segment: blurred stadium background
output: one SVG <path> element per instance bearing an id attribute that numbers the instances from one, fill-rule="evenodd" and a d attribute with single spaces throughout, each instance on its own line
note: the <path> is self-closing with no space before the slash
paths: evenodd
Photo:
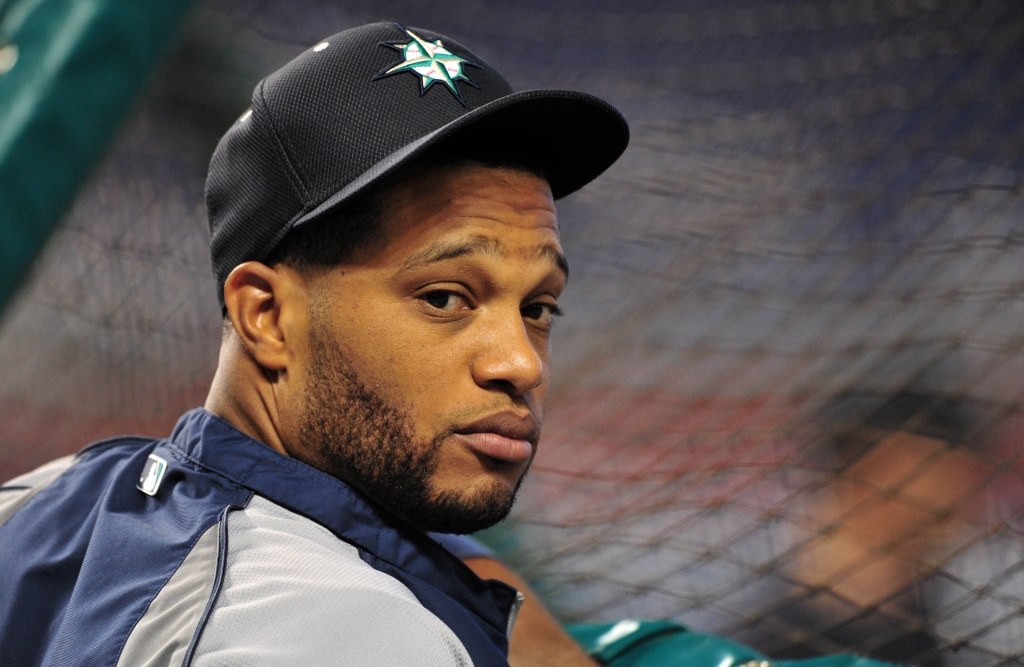
<path id="1" fill-rule="evenodd" d="M 534 583 L 563 621 L 670 617 L 694 629 L 726 635 L 780 658 L 853 651 L 911 664 L 969 667 L 1024 664 L 1024 111 L 1024 5 L 1012 1 L 850 0 L 799 3 L 780 0 L 413 2 L 398 0 L 198 0 L 166 59 L 0 321 L 0 479 L 6 479 L 100 437 L 125 432 L 166 434 L 181 411 L 202 403 L 216 360 L 220 325 L 207 256 L 202 191 L 207 161 L 218 137 L 245 108 L 255 81 L 324 36 L 372 20 L 393 20 L 450 34 L 504 71 L 516 87 L 573 87 L 598 94 L 622 109 L 634 128 L 631 148 L 605 177 L 562 203 L 563 238 L 574 273 L 556 333 L 555 388 L 539 455 L 512 520 L 484 536 Z"/>

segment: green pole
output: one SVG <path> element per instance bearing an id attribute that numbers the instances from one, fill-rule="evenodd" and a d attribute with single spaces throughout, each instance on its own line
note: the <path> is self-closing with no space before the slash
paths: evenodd
<path id="1" fill-rule="evenodd" d="M 83 182 L 113 136 L 119 124 L 164 53 L 190 5 L 190 0 L 9 0 L 0 2 L 0 310 L 6 305 Z"/>

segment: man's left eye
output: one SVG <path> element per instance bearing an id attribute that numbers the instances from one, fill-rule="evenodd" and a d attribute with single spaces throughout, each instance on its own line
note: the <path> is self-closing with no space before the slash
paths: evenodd
<path id="1" fill-rule="evenodd" d="M 521 309 L 522 315 L 529 319 L 535 320 L 543 324 L 550 323 L 552 316 L 561 315 L 561 311 L 555 305 L 544 303 L 533 303 Z"/>
<path id="2" fill-rule="evenodd" d="M 428 303 L 435 308 L 446 311 L 452 311 L 461 309 L 467 306 L 465 299 L 458 294 L 448 291 L 437 290 L 424 294 L 422 298 Z"/>

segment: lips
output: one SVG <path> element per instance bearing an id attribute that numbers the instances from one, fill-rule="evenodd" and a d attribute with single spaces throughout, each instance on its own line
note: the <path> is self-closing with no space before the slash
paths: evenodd
<path id="1" fill-rule="evenodd" d="M 533 453 L 533 443 L 539 438 L 539 426 L 531 415 L 523 416 L 510 412 L 505 412 L 489 416 L 457 429 L 456 436 L 475 452 L 500 461 L 517 464 L 529 461 Z"/>

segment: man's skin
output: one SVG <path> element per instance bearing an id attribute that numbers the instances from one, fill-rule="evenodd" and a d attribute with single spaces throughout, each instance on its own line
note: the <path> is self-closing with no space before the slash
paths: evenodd
<path id="1" fill-rule="evenodd" d="M 313 322 L 335 339 L 363 383 L 403 407 L 416 438 L 409 446 L 422 446 L 445 433 L 430 486 L 432 494 L 450 493 L 467 502 L 513 495 L 535 453 L 549 380 L 551 319 L 568 276 L 548 182 L 527 172 L 465 165 L 454 169 L 428 170 L 391 188 L 383 202 L 382 235 L 372 245 L 356 250 L 343 265 L 319 270 L 300 270 L 286 264 L 242 263 L 230 273 L 223 292 L 232 328 L 226 333 L 206 408 L 265 445 L 345 479 L 314 451 L 302 445 L 300 431 L 311 365 L 310 333 Z M 513 640 L 510 659 L 513 665 L 594 665 L 560 629 L 530 593 Z M 476 573 L 521 584 L 506 568 L 491 560 L 494 566 L 475 564 Z M 543 644 L 555 637 L 551 650 Z"/>
<path id="2" fill-rule="evenodd" d="M 877 442 L 869 452 L 843 471 L 829 498 L 818 504 L 824 522 L 838 522 L 836 529 L 811 543 L 795 562 L 795 576 L 813 586 L 826 586 L 863 608 L 891 598 L 920 577 L 917 564 L 928 560 L 934 549 L 941 545 L 944 531 L 952 522 L 969 516 L 973 508 L 964 502 L 991 471 L 988 465 L 971 450 L 940 439 L 900 430 L 888 433 L 876 432 Z"/>

